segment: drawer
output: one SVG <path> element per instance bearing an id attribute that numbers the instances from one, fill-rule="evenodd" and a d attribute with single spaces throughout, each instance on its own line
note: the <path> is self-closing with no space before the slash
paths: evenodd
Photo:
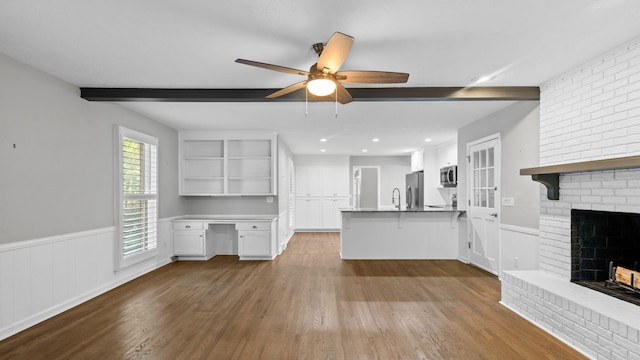
<path id="1" fill-rule="evenodd" d="M 271 222 L 242 222 L 240 223 L 236 223 L 236 230 L 243 231 L 270 231 L 271 229 Z"/>
<path id="2" fill-rule="evenodd" d="M 204 226 L 202 222 L 192 221 L 194 222 L 188 221 L 179 221 L 173 223 L 173 229 L 176 230 L 201 230 L 205 227 Z"/>

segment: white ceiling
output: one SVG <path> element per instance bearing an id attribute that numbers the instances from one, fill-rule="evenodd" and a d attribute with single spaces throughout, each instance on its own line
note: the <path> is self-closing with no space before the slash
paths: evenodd
<path id="1" fill-rule="evenodd" d="M 493 79 L 483 85 L 536 86 L 640 35 L 640 0 L 450 0 L 391 1 L 387 0 L 323 1 L 279 0 L 265 1 L 237 0 L 224 2 L 207 0 L 57 0 L 0 0 L 0 52 L 81 87 L 250 88 L 280 88 L 304 79 L 298 76 L 269 71 L 235 63 L 237 57 L 307 70 L 318 58 L 310 48 L 313 43 L 327 41 L 336 30 L 353 36 L 356 42 L 341 70 L 376 70 L 406 72 L 410 74 L 409 82 L 399 86 L 469 86 L 480 76 L 493 75 Z M 122 103 L 128 108 L 179 129 L 260 129 L 277 131 L 296 154 L 318 154 L 323 147 L 327 154 L 362 154 L 361 149 L 368 148 L 367 154 L 401 154 L 426 145 L 424 138 L 432 138 L 431 147 L 453 139 L 458 128 L 511 104 L 507 102 L 356 102 L 338 106 L 338 118 L 333 103 L 311 103 L 305 116 L 305 103 Z M 373 137 L 379 138 L 381 142 L 371 143 Z M 321 136 L 330 140 L 320 144 Z"/>

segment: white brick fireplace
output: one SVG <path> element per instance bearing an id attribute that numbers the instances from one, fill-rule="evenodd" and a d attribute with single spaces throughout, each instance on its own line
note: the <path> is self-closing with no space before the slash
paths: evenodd
<path id="1" fill-rule="evenodd" d="M 571 283 L 571 209 L 640 213 L 640 168 L 598 171 L 568 172 L 560 173 L 559 200 L 547 200 L 547 189 L 541 186 L 539 271 L 509 271 L 501 273 L 502 289 L 502 303 L 592 358 L 603 359 L 640 359 L 640 307 Z M 541 86 L 540 141 L 540 166 L 545 166 L 626 157 L 640 155 L 640 38 Z"/>

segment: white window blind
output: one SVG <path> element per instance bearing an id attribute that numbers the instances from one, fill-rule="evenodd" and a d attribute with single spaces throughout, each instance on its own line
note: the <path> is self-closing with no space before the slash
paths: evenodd
<path id="1" fill-rule="evenodd" d="M 116 270 L 121 269 L 147 259 L 156 255 L 157 239 L 157 207 L 158 203 L 157 154 L 157 139 L 130 129 L 118 127 L 117 145 L 118 143 L 118 209 L 119 231 L 115 246 L 116 252 Z"/>

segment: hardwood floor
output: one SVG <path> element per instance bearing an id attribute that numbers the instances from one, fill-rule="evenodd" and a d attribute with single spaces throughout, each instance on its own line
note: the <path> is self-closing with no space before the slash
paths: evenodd
<path id="1" fill-rule="evenodd" d="M 236 256 L 217 256 L 207 262 L 176 262 L 150 273 L 5 340 L 0 343 L 0 359 L 511 359 L 584 359 L 581 355 L 499 304 L 500 286 L 497 278 L 471 266 L 455 261 L 344 261 L 339 258 L 339 235 L 335 233 L 298 233 L 292 238 L 286 251 L 274 261 L 239 261 Z"/>

